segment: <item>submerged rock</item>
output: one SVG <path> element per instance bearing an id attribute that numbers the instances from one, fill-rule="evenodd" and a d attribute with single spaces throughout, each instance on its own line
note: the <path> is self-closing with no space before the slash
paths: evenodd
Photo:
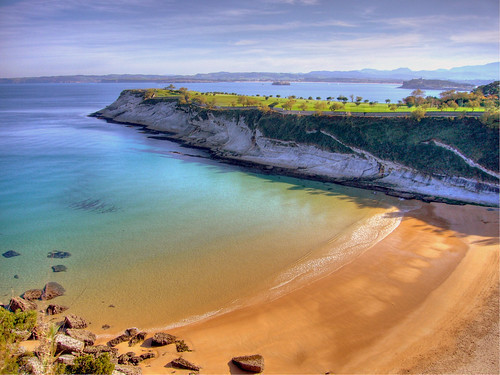
<path id="1" fill-rule="evenodd" d="M 63 272 L 67 271 L 67 267 L 63 265 L 54 265 L 56 266 L 52 266 L 53 273 L 54 272 Z"/>
<path id="2" fill-rule="evenodd" d="M 25 311 L 34 310 L 38 307 L 35 303 L 20 297 L 14 297 L 10 300 L 9 305 L 9 309 L 13 312 L 17 311 L 18 310 L 25 312 Z"/>
<path id="3" fill-rule="evenodd" d="M 66 334 L 71 337 L 84 342 L 86 346 L 87 345 L 93 345 L 96 339 L 96 335 L 93 333 L 87 330 L 81 329 L 66 329 Z"/>
<path id="4" fill-rule="evenodd" d="M 5 258 L 9 258 L 21 255 L 15 251 L 11 250 L 10 250 L 5 252 L 1 255 L 4 256 Z"/>
<path id="5" fill-rule="evenodd" d="M 259 353 L 254 355 L 242 356 L 232 358 L 232 362 L 238 367 L 243 370 L 258 373 L 262 372 L 264 369 L 264 359 Z"/>
<path id="6" fill-rule="evenodd" d="M 200 367 L 186 360 L 181 357 L 175 359 L 170 362 L 171 366 L 177 368 L 198 371 L 200 370 Z"/>
<path id="7" fill-rule="evenodd" d="M 155 333 L 152 340 L 152 346 L 162 346 L 171 344 L 175 342 L 177 338 L 174 336 L 164 332 L 158 332 L 160 333 Z"/>
<path id="8" fill-rule="evenodd" d="M 24 299 L 29 300 L 35 300 L 40 299 L 43 293 L 44 292 L 40 289 L 32 289 L 25 291 L 22 296 Z"/>
<path id="9" fill-rule="evenodd" d="M 57 258 L 61 259 L 62 258 L 66 258 L 71 256 L 71 253 L 64 251 L 52 251 L 48 253 L 47 257 L 50 258 Z"/>
<path id="10" fill-rule="evenodd" d="M 69 328 L 78 329 L 82 329 L 87 327 L 88 325 L 87 321 L 85 319 L 73 314 L 71 314 L 67 316 L 66 315 L 64 323 L 64 327 Z"/>
<path id="11" fill-rule="evenodd" d="M 45 285 L 41 298 L 43 300 L 49 300 L 54 298 L 60 296 L 64 295 L 65 291 L 64 287 L 62 287 L 59 283 L 55 282 L 50 282 Z"/>
<path id="12" fill-rule="evenodd" d="M 46 311 L 48 315 L 53 315 L 61 313 L 69 309 L 69 307 L 61 305 L 51 304 L 47 307 Z"/>

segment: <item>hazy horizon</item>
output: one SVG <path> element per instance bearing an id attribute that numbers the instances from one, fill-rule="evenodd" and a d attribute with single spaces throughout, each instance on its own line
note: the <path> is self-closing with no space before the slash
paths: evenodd
<path id="1" fill-rule="evenodd" d="M 90 0 L 84 3 L 77 0 L 8 0 L 0 2 L 0 77 L 7 78 L 64 75 L 104 75 L 108 74 L 187 75 L 215 72 L 275 72 L 302 73 L 319 70 L 338 71 L 367 69 L 390 70 L 407 67 L 413 71 L 443 69 L 472 65 L 481 65 L 499 61 L 499 3 L 494 0 L 440 2 L 425 0 L 419 2 L 382 0 L 376 3 L 366 0 L 351 3 L 321 0 L 256 0 L 252 2 L 237 0 L 208 1 L 194 0 L 126 0 L 121 2 Z"/>

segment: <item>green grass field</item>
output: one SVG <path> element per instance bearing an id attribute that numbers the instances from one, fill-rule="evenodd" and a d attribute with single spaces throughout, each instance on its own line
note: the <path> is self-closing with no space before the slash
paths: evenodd
<path id="1" fill-rule="evenodd" d="M 290 98 L 283 98 L 259 96 L 246 96 L 230 94 L 214 93 L 202 93 L 194 91 L 188 91 L 190 101 L 202 100 L 202 103 L 215 107 L 243 107 L 247 106 L 256 107 L 272 107 L 282 109 L 286 108 L 286 104 Z M 394 111 L 390 109 L 391 104 L 381 103 L 361 103 L 358 105 L 352 102 L 347 102 L 343 107 L 335 112 L 370 113 L 411 112 L 418 108 L 415 106 L 409 107 L 405 105 L 398 105 Z M 343 104 L 337 101 L 299 99 L 295 99 L 291 110 L 299 112 L 317 112 L 332 111 L 330 108 L 333 103 Z M 436 107 L 428 107 L 424 109 L 428 112 L 456 111 L 457 112 L 485 112 L 485 107 L 477 107 L 473 108 L 467 107 L 450 108 L 440 109 Z M 154 89 L 155 99 L 170 98 L 181 98 L 181 93 L 176 90 Z M 243 104 L 241 98 L 246 98 L 249 105 Z"/>

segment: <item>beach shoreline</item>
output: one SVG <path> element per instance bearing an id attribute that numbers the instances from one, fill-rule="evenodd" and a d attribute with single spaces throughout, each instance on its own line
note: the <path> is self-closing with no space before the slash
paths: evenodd
<path id="1" fill-rule="evenodd" d="M 498 211 L 476 206 L 457 206 L 421 203 L 421 208 L 406 213 L 400 225 L 385 238 L 340 269 L 277 298 L 261 302 L 167 331 L 186 342 L 193 351 L 181 353 L 184 358 L 202 367 L 201 373 L 238 373 L 230 363 L 231 357 L 259 353 L 265 357 L 266 373 L 498 373 Z M 130 348 L 125 344 L 118 346 L 120 352 L 153 350 L 157 357 L 140 364 L 144 374 L 170 373 L 178 370 L 167 366 L 169 362 L 180 355 L 172 345 L 152 349 L 148 343 L 136 348 Z M 108 341 L 101 336 L 100 342 Z"/>

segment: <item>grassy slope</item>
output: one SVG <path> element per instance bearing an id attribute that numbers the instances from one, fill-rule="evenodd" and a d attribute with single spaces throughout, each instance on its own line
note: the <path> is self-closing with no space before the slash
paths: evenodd
<path id="1" fill-rule="evenodd" d="M 451 176 L 460 176 L 487 181 L 498 181 L 492 177 L 468 165 L 459 157 L 453 153 L 431 143 L 427 145 L 425 142 L 435 139 L 455 148 L 484 167 L 495 171 L 499 171 L 499 137 L 498 130 L 489 128 L 475 118 L 446 118 L 426 117 L 419 121 L 403 117 L 386 118 L 382 117 L 318 116 L 303 116 L 299 114 L 286 115 L 275 112 L 265 112 L 255 109 L 230 108 L 241 106 L 236 102 L 237 96 L 224 94 L 206 95 L 190 92 L 190 97 L 203 96 L 210 100 L 215 97 L 215 105 L 229 108 L 220 110 L 195 107 L 200 117 L 205 118 L 210 111 L 217 116 L 223 116 L 227 118 L 239 118 L 243 116 L 250 127 L 259 129 L 266 137 L 288 141 L 293 141 L 313 145 L 332 152 L 347 153 L 352 151 L 319 131 L 323 130 L 333 134 L 345 144 L 363 149 L 383 159 L 393 161 L 414 168 L 423 172 Z M 167 90 L 156 90 L 156 98 L 148 100 L 152 103 L 159 100 L 176 100 L 180 96 Z M 288 99 L 254 97 L 264 103 L 272 103 L 278 101 L 280 105 Z M 353 109 L 364 110 L 366 105 L 356 106 L 352 104 Z M 387 107 L 386 103 L 370 107 L 374 109 Z M 408 107 L 402 107 L 404 111 L 408 111 Z"/>
<path id="2" fill-rule="evenodd" d="M 389 104 L 383 103 L 377 103 L 372 105 L 368 103 L 362 103 L 358 105 L 351 102 L 345 103 L 345 108 L 340 110 L 340 112 L 358 112 L 367 113 L 372 112 L 376 113 L 385 112 L 411 112 L 418 107 L 408 107 L 405 105 L 400 106 L 394 111 L 389 110 Z M 243 105 L 238 102 L 238 95 L 232 94 L 204 94 L 190 90 L 191 99 L 198 97 L 203 97 L 209 101 L 214 101 L 213 106 L 228 107 L 242 107 Z M 328 109 L 332 103 L 337 101 L 297 99 L 291 110 L 298 111 L 302 111 L 301 107 L 304 102 L 307 106 L 306 111 L 316 111 L 315 106 L 318 102 L 324 102 Z M 283 108 L 283 104 L 289 99 L 287 98 L 266 97 L 262 96 L 246 96 L 257 101 L 261 105 L 269 106 L 275 104 L 274 108 Z M 174 98 L 180 95 L 174 94 L 169 90 L 156 89 L 156 98 Z M 484 112 L 484 107 L 469 108 L 467 107 L 461 107 L 457 109 L 447 108 L 443 111 L 457 111 L 470 112 L 468 111 Z M 426 112 L 440 112 L 441 110 L 437 108 L 427 108 Z"/>

